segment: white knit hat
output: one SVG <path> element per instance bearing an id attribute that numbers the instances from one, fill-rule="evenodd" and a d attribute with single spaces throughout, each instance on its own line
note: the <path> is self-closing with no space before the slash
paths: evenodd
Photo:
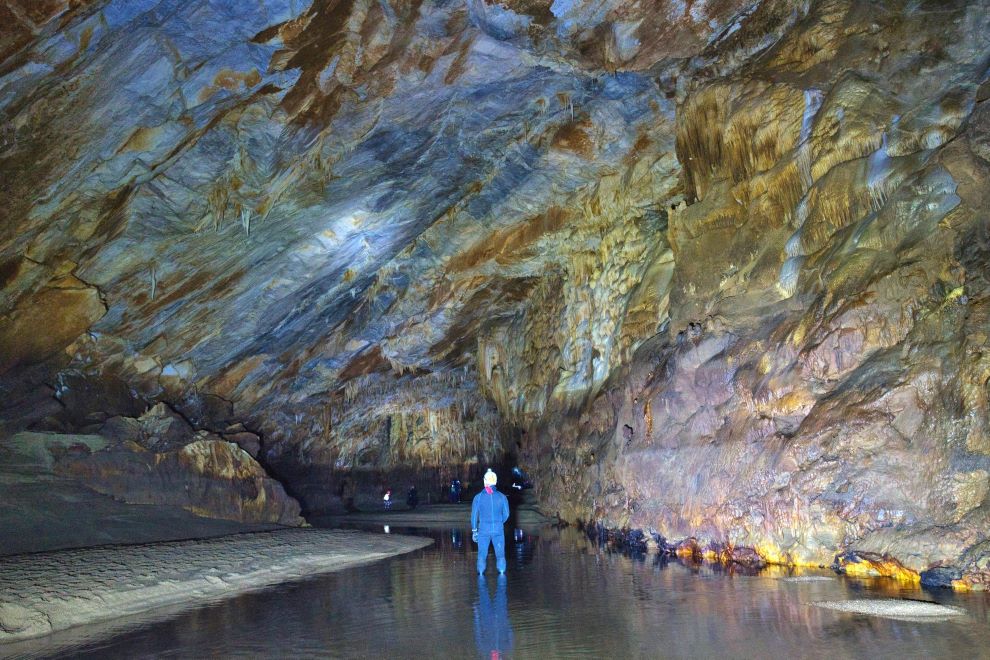
<path id="1" fill-rule="evenodd" d="M 497 482 L 497 475 L 489 468 L 484 476 L 484 485 L 486 486 L 495 485 Z"/>

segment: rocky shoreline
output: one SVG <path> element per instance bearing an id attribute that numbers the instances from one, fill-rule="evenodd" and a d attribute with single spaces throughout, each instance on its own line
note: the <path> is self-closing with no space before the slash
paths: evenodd
<path id="1" fill-rule="evenodd" d="M 864 578 L 891 578 L 901 582 L 925 587 L 948 588 L 958 591 L 986 591 L 990 582 L 990 575 L 974 566 L 967 570 L 951 566 L 938 566 L 919 571 L 912 569 L 892 554 L 851 550 L 837 553 L 831 563 L 816 563 L 795 561 L 790 557 L 742 545 L 704 541 L 692 537 L 670 542 L 654 530 L 612 528 L 592 521 L 577 524 L 591 540 L 623 550 L 638 552 L 655 552 L 698 563 L 709 562 L 751 570 L 757 570 L 770 566 L 830 568 L 838 574 Z"/>

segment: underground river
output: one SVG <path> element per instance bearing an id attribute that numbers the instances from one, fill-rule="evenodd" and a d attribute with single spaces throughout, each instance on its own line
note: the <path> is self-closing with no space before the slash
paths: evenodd
<path id="1" fill-rule="evenodd" d="M 749 575 L 710 565 L 695 566 L 656 556 L 611 551 L 590 541 L 577 530 L 540 526 L 524 526 L 521 542 L 513 542 L 512 525 L 508 529 L 508 572 L 504 581 L 496 577 L 491 556 L 488 573 L 480 582 L 474 572 L 475 551 L 467 529 L 388 526 L 388 531 L 430 536 L 436 541 L 431 547 L 369 565 L 286 584 L 193 609 L 149 614 L 113 635 L 81 627 L 19 648 L 19 657 L 107 658 L 196 657 L 339 657 L 344 658 L 493 657 L 496 650 L 504 657 L 709 657 L 788 658 L 891 657 L 990 657 L 990 600 L 985 595 L 923 590 L 901 586 L 888 579 L 849 579 L 825 570 L 794 573 L 775 568 Z M 867 598 L 899 598 L 936 602 L 963 610 L 961 615 L 929 620 L 894 619 L 826 610 L 813 603 Z M 363 529 L 383 531 L 383 525 L 364 524 Z"/>

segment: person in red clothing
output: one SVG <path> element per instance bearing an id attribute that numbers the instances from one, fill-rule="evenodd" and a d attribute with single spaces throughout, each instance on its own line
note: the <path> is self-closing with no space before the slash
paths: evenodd
<path id="1" fill-rule="evenodd" d="M 507 497 L 496 490 L 497 475 L 489 468 L 484 477 L 484 489 L 473 498 L 471 518 L 472 537 L 478 544 L 477 570 L 479 575 L 484 573 L 486 567 L 489 543 L 494 547 L 497 563 L 497 568 L 500 574 L 506 571 L 504 524 L 510 515 Z"/>

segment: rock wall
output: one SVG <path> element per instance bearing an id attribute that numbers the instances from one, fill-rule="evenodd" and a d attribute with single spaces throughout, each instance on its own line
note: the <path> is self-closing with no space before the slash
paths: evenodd
<path id="1" fill-rule="evenodd" d="M 24 432 L 0 440 L 0 481 L 6 487 L 25 489 L 40 487 L 50 489 L 49 499 L 63 498 L 71 502 L 81 500 L 71 494 L 81 486 L 128 504 L 154 505 L 158 508 L 144 507 L 149 517 L 160 516 L 169 508 L 180 509 L 204 518 L 227 520 L 245 524 L 274 524 L 296 526 L 303 524 L 299 503 L 287 494 L 281 484 L 273 479 L 251 455 L 252 443 L 247 432 L 230 434 L 226 439 L 204 431 L 195 432 L 183 418 L 160 403 L 138 418 L 116 417 L 108 421 L 97 434 L 80 435 L 53 433 Z M 14 505 L 5 512 L 4 524 L 23 524 L 21 513 Z M 23 500 L 23 496 L 13 493 L 8 498 L 16 503 Z M 80 516 L 74 506 L 61 515 Z M 85 535 L 69 531 L 68 537 Z M 91 505 L 82 499 L 82 506 Z"/>
<path id="2" fill-rule="evenodd" d="M 988 549 L 987 361 L 986 177 L 990 171 L 983 152 L 988 51 L 976 35 L 987 20 L 984 6 L 889 6 L 875 13 L 853 3 L 818 3 L 773 46 L 732 72 L 694 81 L 678 105 L 676 139 L 688 205 L 672 210 L 667 235 L 673 254 L 668 331 L 651 340 L 610 384 L 609 391 L 569 425 L 547 424 L 528 451 L 541 466 L 544 496 L 568 517 L 604 519 L 611 525 L 652 529 L 670 538 L 698 537 L 701 546 L 750 546 L 772 561 L 828 565 L 839 550 L 886 553 L 916 573 L 946 565 L 973 587 L 987 584 Z"/>
<path id="3" fill-rule="evenodd" d="M 890 554 L 908 576 L 933 568 L 975 587 L 987 582 L 989 470 L 986 343 L 988 114 L 987 2 L 718 1 L 685 3 L 269 0 L 249 10 L 237 3 L 102 0 L 86 3 L 4 3 L 0 100 L 4 205 L 0 210 L 0 390 L 5 433 L 26 427 L 91 432 L 165 401 L 198 431 L 239 443 L 311 511 L 341 508 L 357 488 L 370 498 L 391 482 L 466 476 L 486 463 L 518 460 L 533 473 L 544 506 L 570 519 L 697 539 L 692 547 L 749 548 L 767 560 L 813 564 Z"/>

